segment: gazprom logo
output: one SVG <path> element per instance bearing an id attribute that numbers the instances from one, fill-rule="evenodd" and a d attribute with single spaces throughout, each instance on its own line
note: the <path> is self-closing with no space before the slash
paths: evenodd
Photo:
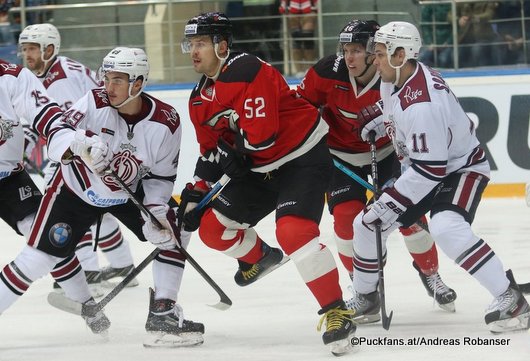
<path id="1" fill-rule="evenodd" d="M 198 28 L 197 24 L 189 24 L 185 26 L 185 35 L 192 35 L 197 34 L 197 28 Z"/>

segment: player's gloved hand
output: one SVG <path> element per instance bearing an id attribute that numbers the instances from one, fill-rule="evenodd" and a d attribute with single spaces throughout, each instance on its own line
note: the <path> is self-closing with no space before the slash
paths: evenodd
<path id="1" fill-rule="evenodd" d="M 386 230 L 395 223 L 399 216 L 403 214 L 412 203 L 409 199 L 400 195 L 394 188 L 390 188 L 383 192 L 377 201 L 367 207 L 366 208 L 362 219 L 364 224 L 369 228 L 373 230 L 376 223 L 380 221 L 382 230 Z"/>
<path id="2" fill-rule="evenodd" d="M 220 137 L 217 144 L 217 148 L 219 155 L 219 161 L 222 168 L 225 174 L 226 174 L 231 178 L 240 178 L 246 175 L 250 171 L 251 165 L 251 160 L 239 152 L 235 149 L 229 144 Z"/>
<path id="3" fill-rule="evenodd" d="M 358 115 L 359 126 L 358 130 L 360 136 L 362 140 L 368 142 L 369 140 L 369 132 L 374 131 L 376 136 L 375 137 L 376 140 L 386 135 L 386 131 L 383 118 L 383 103 L 381 99 L 374 104 L 366 107 L 361 110 Z"/>
<path id="4" fill-rule="evenodd" d="M 98 136 L 89 130 L 77 129 L 74 139 L 70 145 L 70 149 L 74 155 L 79 156 L 94 173 L 98 175 L 103 175 L 104 171 L 110 163 L 111 159 L 110 153 L 106 142 L 105 142 Z"/>
<path id="5" fill-rule="evenodd" d="M 177 244 L 177 240 L 174 234 L 176 230 L 176 218 L 175 211 L 167 205 L 149 205 L 148 208 L 155 218 L 160 222 L 163 227 L 162 229 L 158 228 L 147 216 L 142 213 L 142 217 L 144 221 L 144 225 L 142 227 L 142 231 L 146 239 L 158 248 L 162 250 L 170 250 L 175 248 Z"/>
<path id="6" fill-rule="evenodd" d="M 196 210 L 197 204 L 203 199 L 204 193 L 199 190 L 196 190 L 192 183 L 187 183 L 185 187 L 181 193 L 181 199 L 177 215 L 178 219 L 182 222 L 184 231 L 191 232 L 196 231 L 199 227 L 202 216 L 206 208 L 205 207 L 200 210 Z"/>
<path id="7" fill-rule="evenodd" d="M 24 153 L 25 157 L 30 158 L 32 152 L 39 139 L 39 134 L 32 128 L 28 125 L 24 124 L 23 126 L 24 138 Z"/>

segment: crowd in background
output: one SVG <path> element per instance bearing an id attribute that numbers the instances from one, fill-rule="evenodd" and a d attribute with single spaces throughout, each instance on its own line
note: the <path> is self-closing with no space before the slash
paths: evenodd
<path id="1" fill-rule="evenodd" d="M 419 18 L 416 20 L 421 31 L 423 43 L 420 60 L 429 65 L 440 68 L 462 68 L 522 64 L 528 63 L 530 56 L 526 40 L 530 34 L 530 0 L 457 2 L 456 7 L 456 15 L 451 14 L 452 4 L 445 0 L 439 0 L 439 4 L 422 4 L 421 1 L 411 0 L 418 5 Z M 229 18 L 233 19 L 235 33 L 241 34 L 236 40 L 238 50 L 246 51 L 256 55 L 272 64 L 287 75 L 301 77 L 305 72 L 317 59 L 316 43 L 318 39 L 316 17 L 319 0 L 238 0 L 220 4 Z M 17 56 L 17 42 L 20 29 L 20 15 L 9 11 L 13 7 L 19 6 L 19 0 L 0 0 L 0 58 L 13 62 L 21 63 Z M 26 23 L 52 22 L 53 11 L 27 12 Z M 286 57 L 284 53 L 285 47 L 282 41 L 282 22 L 285 18 L 287 26 L 289 68 L 281 66 Z M 26 7 L 58 3 L 54 0 L 26 0 Z M 453 31 L 453 23 L 457 28 L 457 46 L 454 46 Z"/>

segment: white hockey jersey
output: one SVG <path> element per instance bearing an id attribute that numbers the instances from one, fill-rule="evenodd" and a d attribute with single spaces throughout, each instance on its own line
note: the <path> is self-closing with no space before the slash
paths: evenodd
<path id="1" fill-rule="evenodd" d="M 59 105 L 64 112 L 68 109 L 79 99 L 91 90 L 103 86 L 97 81 L 95 72 L 86 67 L 82 64 L 76 61 L 63 56 L 57 56 L 55 60 L 46 73 L 39 77 L 46 89 L 48 93 Z"/>
<path id="2" fill-rule="evenodd" d="M 50 123 L 55 119 L 59 119 L 63 113 L 53 99 L 49 97 L 43 85 L 32 72 L 25 68 L 0 60 L 0 179 L 7 177 L 13 172 L 21 171 L 23 167 L 24 136 L 21 119 L 26 119 L 32 124 L 39 123 L 43 124 Z"/>
<path id="3" fill-rule="evenodd" d="M 473 171 L 489 178 L 490 167 L 484 151 L 480 148 L 473 123 L 466 114 L 455 96 L 438 72 L 418 62 L 415 72 L 397 92 L 392 83 L 381 82 L 381 95 L 384 105 L 383 114 L 387 131 L 393 142 L 395 150 L 404 170 L 394 186 L 398 192 L 416 204 L 423 198 L 448 175 L 454 172 L 462 172 Z"/>
<path id="4" fill-rule="evenodd" d="M 92 131 L 108 143 L 112 158 L 110 166 L 134 192 L 137 188 L 138 184 L 141 179 L 145 193 L 144 204 L 166 204 L 171 197 L 176 174 L 181 138 L 180 118 L 174 108 L 144 93 L 140 94 L 144 103 L 141 114 L 134 119 L 124 119 L 115 108 L 111 107 L 105 89 L 93 89 L 79 100 L 67 111 L 63 122 L 53 124 L 48 132 L 48 156 L 55 161 L 59 161 L 70 145 L 75 133 L 72 128 L 79 128 Z M 101 178 L 90 171 L 77 156 L 72 162 L 61 162 L 61 171 L 65 182 L 72 191 L 87 203 L 99 207 L 107 207 L 126 203 L 129 197 L 108 174 Z"/>

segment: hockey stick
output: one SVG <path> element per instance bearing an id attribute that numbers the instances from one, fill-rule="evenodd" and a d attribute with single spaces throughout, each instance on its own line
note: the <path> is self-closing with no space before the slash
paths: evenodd
<path id="1" fill-rule="evenodd" d="M 333 159 L 333 162 L 336 168 L 337 168 L 364 187 L 368 190 L 374 193 L 374 186 L 368 182 L 366 181 L 354 172 L 343 164 L 335 159 Z M 429 231 L 428 226 L 429 225 L 425 223 L 420 220 L 419 220 L 415 222 L 415 224 L 424 230 L 428 232 Z M 378 195 L 380 195 L 380 191 L 378 191 Z"/>
<path id="2" fill-rule="evenodd" d="M 43 171 L 39 168 L 37 164 L 30 159 L 25 155 L 24 154 L 23 160 L 26 164 L 30 166 L 32 170 L 34 170 L 37 174 L 43 178 L 45 178 L 45 175 Z"/>
<path id="3" fill-rule="evenodd" d="M 375 224 L 376 244 L 377 248 L 378 272 L 378 289 L 380 296 L 381 305 L 382 323 L 384 329 L 389 330 L 390 325 L 393 314 L 392 310 L 388 316 L 386 312 L 384 281 L 383 263 L 382 242 L 382 235 L 381 222 L 377 221 Z M 372 177 L 374 185 L 374 198 L 376 201 L 379 197 L 378 180 L 376 147 L 375 140 L 375 132 L 371 131 L 369 134 L 369 138 L 371 158 L 371 165 Z"/>
<path id="4" fill-rule="evenodd" d="M 528 283 L 522 284 L 518 284 L 519 289 L 522 293 L 529 294 L 530 292 L 530 282 Z"/>
<path id="5" fill-rule="evenodd" d="M 159 249 L 155 249 L 138 265 L 134 268 L 132 272 L 128 275 L 108 294 L 100 301 L 93 305 L 82 304 L 68 299 L 57 293 L 53 292 L 48 295 L 48 302 L 52 305 L 65 311 L 79 315 L 88 316 L 93 316 L 102 309 L 119 293 L 125 288 L 130 281 L 134 278 L 157 256 L 160 251 Z M 187 260 L 198 272 L 214 289 L 220 297 L 220 301 L 216 304 L 211 306 L 220 310 L 226 310 L 232 305 L 232 301 L 223 291 L 198 264 L 184 248 L 177 244 L 177 250 L 183 254 Z M 152 222 L 158 227 L 163 228 L 159 221 L 152 214 L 137 198 L 130 188 L 126 185 L 120 177 L 112 171 L 108 173 L 112 175 L 121 188 L 125 191 L 136 206 L 149 217 Z M 205 207 L 209 202 L 213 200 L 230 180 L 228 176 L 224 175 L 203 198 L 192 212 L 198 211 Z M 175 237 L 181 238 L 180 234 Z M 178 228 L 180 229 L 180 223 Z"/>

